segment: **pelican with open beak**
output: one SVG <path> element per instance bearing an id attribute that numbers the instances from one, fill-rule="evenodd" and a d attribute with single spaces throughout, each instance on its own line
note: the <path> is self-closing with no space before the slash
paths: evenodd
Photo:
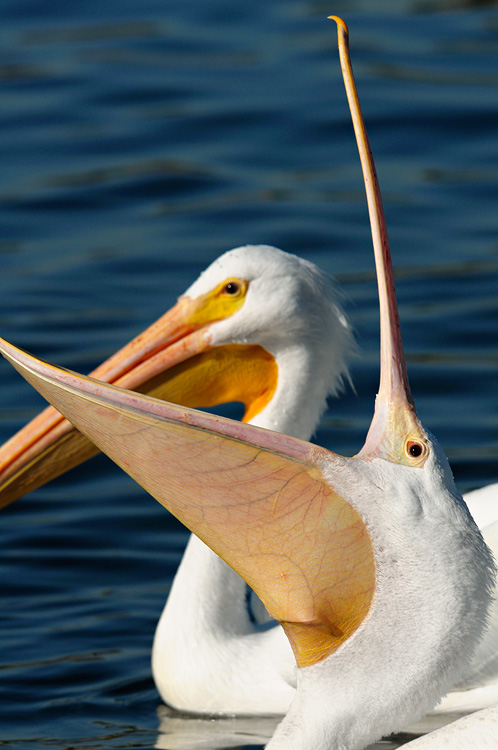
<path id="1" fill-rule="evenodd" d="M 282 625 L 293 651 L 297 667 L 297 691 L 288 712 L 268 746 L 272 750 L 358 750 L 381 736 L 400 729 L 430 709 L 465 669 L 484 628 L 494 577 L 492 557 L 456 488 L 444 452 L 418 419 L 410 392 L 402 346 L 388 241 L 378 185 L 350 66 L 347 26 L 337 18 L 340 54 L 367 190 L 379 289 L 381 330 L 381 376 L 373 420 L 362 451 L 348 459 L 301 440 L 170 404 L 77 375 L 44 363 L 3 341 L 2 353 L 41 394 L 239 573 L 260 597 L 270 615 Z"/>

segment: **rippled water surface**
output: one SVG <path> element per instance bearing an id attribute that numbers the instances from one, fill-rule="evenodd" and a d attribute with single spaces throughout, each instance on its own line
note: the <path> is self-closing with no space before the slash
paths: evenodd
<path id="1" fill-rule="evenodd" d="M 245 243 L 269 243 L 304 256 L 337 276 L 346 294 L 363 355 L 351 365 L 355 389 L 331 404 L 317 435 L 317 441 L 347 455 L 359 450 L 371 417 L 378 378 L 377 300 L 363 186 L 337 59 L 335 27 L 323 18 L 333 12 L 347 17 L 358 86 L 381 181 L 397 276 L 402 322 L 414 395 L 422 418 L 444 445 L 462 491 L 498 480 L 498 2 L 464 0 L 257 0 L 245 3 L 229 0 L 40 2 L 36 0 L 1 0 L 0 213 L 0 329 L 3 336 L 43 357 L 85 373 L 162 313 L 212 259 L 227 249 Z M 175 714 L 162 707 L 151 678 L 149 659 L 153 633 L 187 537 L 182 527 L 106 459 L 100 457 L 2 511 L 0 598 L 0 746 L 7 748 L 186 748 L 259 747 L 273 731 L 267 720 L 205 721 Z M 0 439 L 6 439 L 41 408 L 42 401 L 6 363 L 1 364 Z M 375 747 L 393 749 L 399 742 L 385 742 Z"/>

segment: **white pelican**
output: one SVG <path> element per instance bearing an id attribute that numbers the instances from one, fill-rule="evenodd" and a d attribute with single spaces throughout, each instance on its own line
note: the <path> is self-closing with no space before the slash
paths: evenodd
<path id="1" fill-rule="evenodd" d="M 289 710 L 269 744 L 270 750 L 358 750 L 382 735 L 396 731 L 428 710 L 462 673 L 483 631 L 495 574 L 491 555 L 456 488 L 443 451 L 417 418 L 410 393 L 403 354 L 386 229 L 378 186 L 350 68 L 346 25 L 337 18 L 341 58 L 366 184 L 379 286 L 381 329 L 381 379 L 374 415 L 364 448 L 350 460 L 290 437 L 161 402 L 46 365 L 3 341 L 2 352 L 25 377 L 84 433 L 235 568 L 252 587 L 288 636 L 297 662 L 297 691 Z"/>

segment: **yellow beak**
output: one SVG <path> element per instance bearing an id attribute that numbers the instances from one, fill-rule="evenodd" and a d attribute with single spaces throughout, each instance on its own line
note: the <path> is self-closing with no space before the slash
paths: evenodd
<path id="1" fill-rule="evenodd" d="M 276 386 L 277 370 L 273 357 L 261 347 L 236 344 L 212 347 L 210 329 L 212 323 L 229 316 L 243 305 L 244 298 L 223 300 L 219 288 L 198 298 L 182 297 L 175 306 L 142 333 L 92 372 L 91 376 L 102 381 L 189 407 L 207 407 L 238 400 L 246 405 L 246 422 L 270 400 Z M 80 433 L 54 408 L 48 407 L 0 448 L 0 508 L 86 460 L 98 452 L 96 446 Z"/>

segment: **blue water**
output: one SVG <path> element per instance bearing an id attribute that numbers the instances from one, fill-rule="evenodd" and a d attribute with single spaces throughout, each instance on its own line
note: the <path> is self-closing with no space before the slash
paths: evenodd
<path id="1" fill-rule="evenodd" d="M 412 386 L 420 415 L 447 450 L 459 487 L 464 491 L 498 479 L 498 2 L 491 0 L 269 0 L 95 1 L 0 0 L 0 255 L 0 331 L 3 336 L 45 358 L 86 373 L 164 311 L 209 262 L 226 249 L 245 243 L 270 243 L 308 258 L 336 275 L 346 294 L 363 355 L 351 365 L 355 390 L 329 405 L 316 441 L 347 455 L 360 449 L 371 417 L 378 378 L 377 296 L 362 181 L 337 59 L 335 27 L 323 18 L 333 12 L 348 18 L 357 81 L 385 200 Z M 162 707 L 151 678 L 149 660 L 153 632 L 187 537 L 181 526 L 103 456 L 2 511 L 0 530 L 0 746 L 11 750 L 48 749 L 259 747 L 272 730 L 266 721 L 207 722 L 173 714 Z M 0 439 L 6 439 L 36 413 L 43 402 L 6 363 L 0 363 Z"/>

